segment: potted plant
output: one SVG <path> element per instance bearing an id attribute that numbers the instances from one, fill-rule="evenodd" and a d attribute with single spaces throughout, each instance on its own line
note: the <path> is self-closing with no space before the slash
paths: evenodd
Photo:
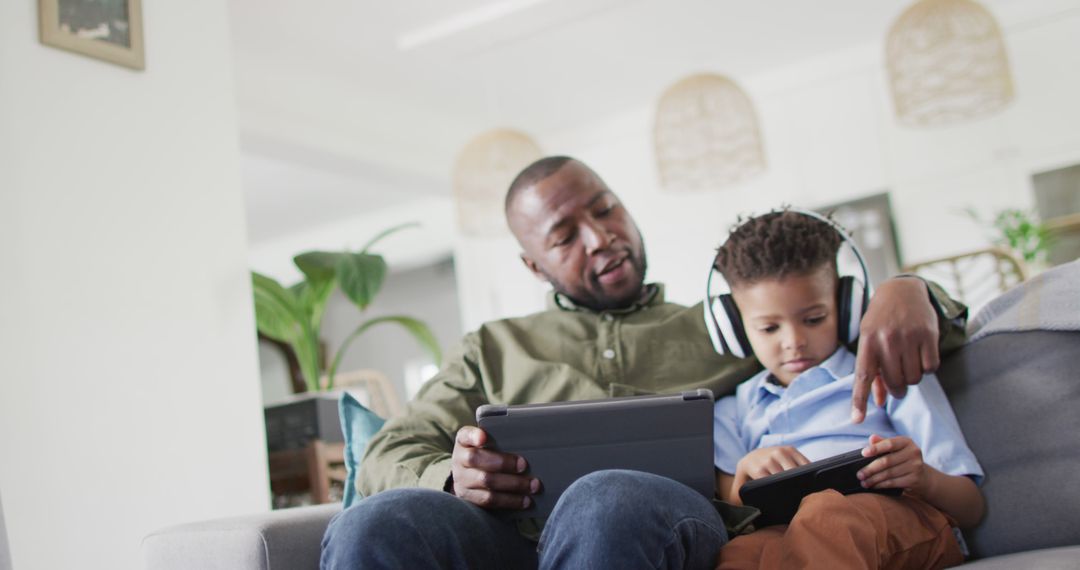
<path id="1" fill-rule="evenodd" d="M 993 232 L 993 240 L 995 244 L 1006 248 L 1025 262 L 1028 267 L 1038 271 L 1044 268 L 1051 243 L 1049 231 L 1045 224 L 1041 222 L 1034 211 L 1017 209 L 1006 209 L 999 211 L 991 221 L 983 220 L 974 209 L 969 207 L 965 209 L 966 214 L 975 221 Z"/>
<path id="2" fill-rule="evenodd" d="M 404 328 L 439 363 L 441 355 L 437 341 L 426 324 L 410 316 L 394 315 L 362 320 L 328 359 L 323 356 L 320 329 L 330 295 L 338 288 L 362 313 L 369 307 L 381 289 L 388 268 L 383 257 L 370 251 L 380 240 L 400 230 L 418 224 L 403 224 L 380 232 L 358 251 L 308 251 L 297 255 L 292 259 L 304 276 L 303 280 L 287 288 L 268 276 L 252 271 L 252 280 L 257 328 L 260 334 L 288 346 L 294 352 L 307 393 L 316 395 L 333 390 L 335 375 L 346 351 L 359 336 L 377 325 L 393 324 Z M 301 447 L 314 438 L 330 441 L 342 441 L 335 397 L 310 397 L 265 409 L 269 451 Z"/>

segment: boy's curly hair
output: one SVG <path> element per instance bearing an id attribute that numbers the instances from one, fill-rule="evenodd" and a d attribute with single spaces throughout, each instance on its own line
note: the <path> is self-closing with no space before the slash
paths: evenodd
<path id="1" fill-rule="evenodd" d="M 713 266 L 720 272 L 731 287 L 758 282 L 767 279 L 782 279 L 790 275 L 804 275 L 814 271 L 826 264 L 836 268 L 836 256 L 843 239 L 836 229 L 821 220 L 785 208 L 781 210 L 746 219 L 740 217 L 738 225 L 732 229 L 728 239 L 718 248 Z"/>

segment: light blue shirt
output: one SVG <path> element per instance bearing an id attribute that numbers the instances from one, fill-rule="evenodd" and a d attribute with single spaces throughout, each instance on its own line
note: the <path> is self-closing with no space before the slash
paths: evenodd
<path id="1" fill-rule="evenodd" d="M 794 446 L 812 462 L 866 446 L 870 435 L 877 434 L 886 438 L 902 435 L 910 437 L 921 449 L 925 463 L 947 474 L 971 476 L 979 485 L 984 472 L 967 444 L 942 388 L 935 375 L 926 374 L 917 386 L 909 386 L 906 398 L 896 399 L 889 395 L 884 409 L 869 402 L 865 421 L 859 424 L 851 422 L 851 405 L 854 377 L 855 355 L 841 346 L 835 353 L 819 365 L 800 374 L 786 388 L 771 380 L 767 369 L 739 385 L 735 395 L 717 400 L 714 411 L 714 465 L 723 472 L 734 475 L 737 462 L 750 451 L 769 446 Z"/>

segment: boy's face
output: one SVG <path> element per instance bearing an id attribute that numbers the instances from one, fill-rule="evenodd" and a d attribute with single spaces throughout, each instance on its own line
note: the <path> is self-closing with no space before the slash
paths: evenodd
<path id="1" fill-rule="evenodd" d="M 747 336 L 756 357 L 785 387 L 802 372 L 819 364 L 830 356 L 838 346 L 837 330 L 836 271 L 827 264 L 808 274 L 765 280 L 732 288 L 732 295 L 740 311 Z"/>

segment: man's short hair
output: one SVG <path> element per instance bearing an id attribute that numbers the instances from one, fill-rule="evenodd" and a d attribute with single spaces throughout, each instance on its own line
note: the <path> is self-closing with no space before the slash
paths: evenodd
<path id="1" fill-rule="evenodd" d="M 766 279 L 782 279 L 791 275 L 804 275 L 812 272 L 827 264 L 835 269 L 837 253 L 843 239 L 837 230 L 824 221 L 786 209 L 747 219 L 740 218 L 739 223 L 731 232 L 727 240 L 718 248 L 714 266 L 720 272 L 731 287 L 753 284 Z"/>
<path id="2" fill-rule="evenodd" d="M 512 182 L 505 197 L 504 210 L 508 213 L 513 202 L 521 191 L 532 186 L 555 173 L 567 163 L 576 159 L 566 156 L 550 156 L 535 161 L 520 172 Z"/>

